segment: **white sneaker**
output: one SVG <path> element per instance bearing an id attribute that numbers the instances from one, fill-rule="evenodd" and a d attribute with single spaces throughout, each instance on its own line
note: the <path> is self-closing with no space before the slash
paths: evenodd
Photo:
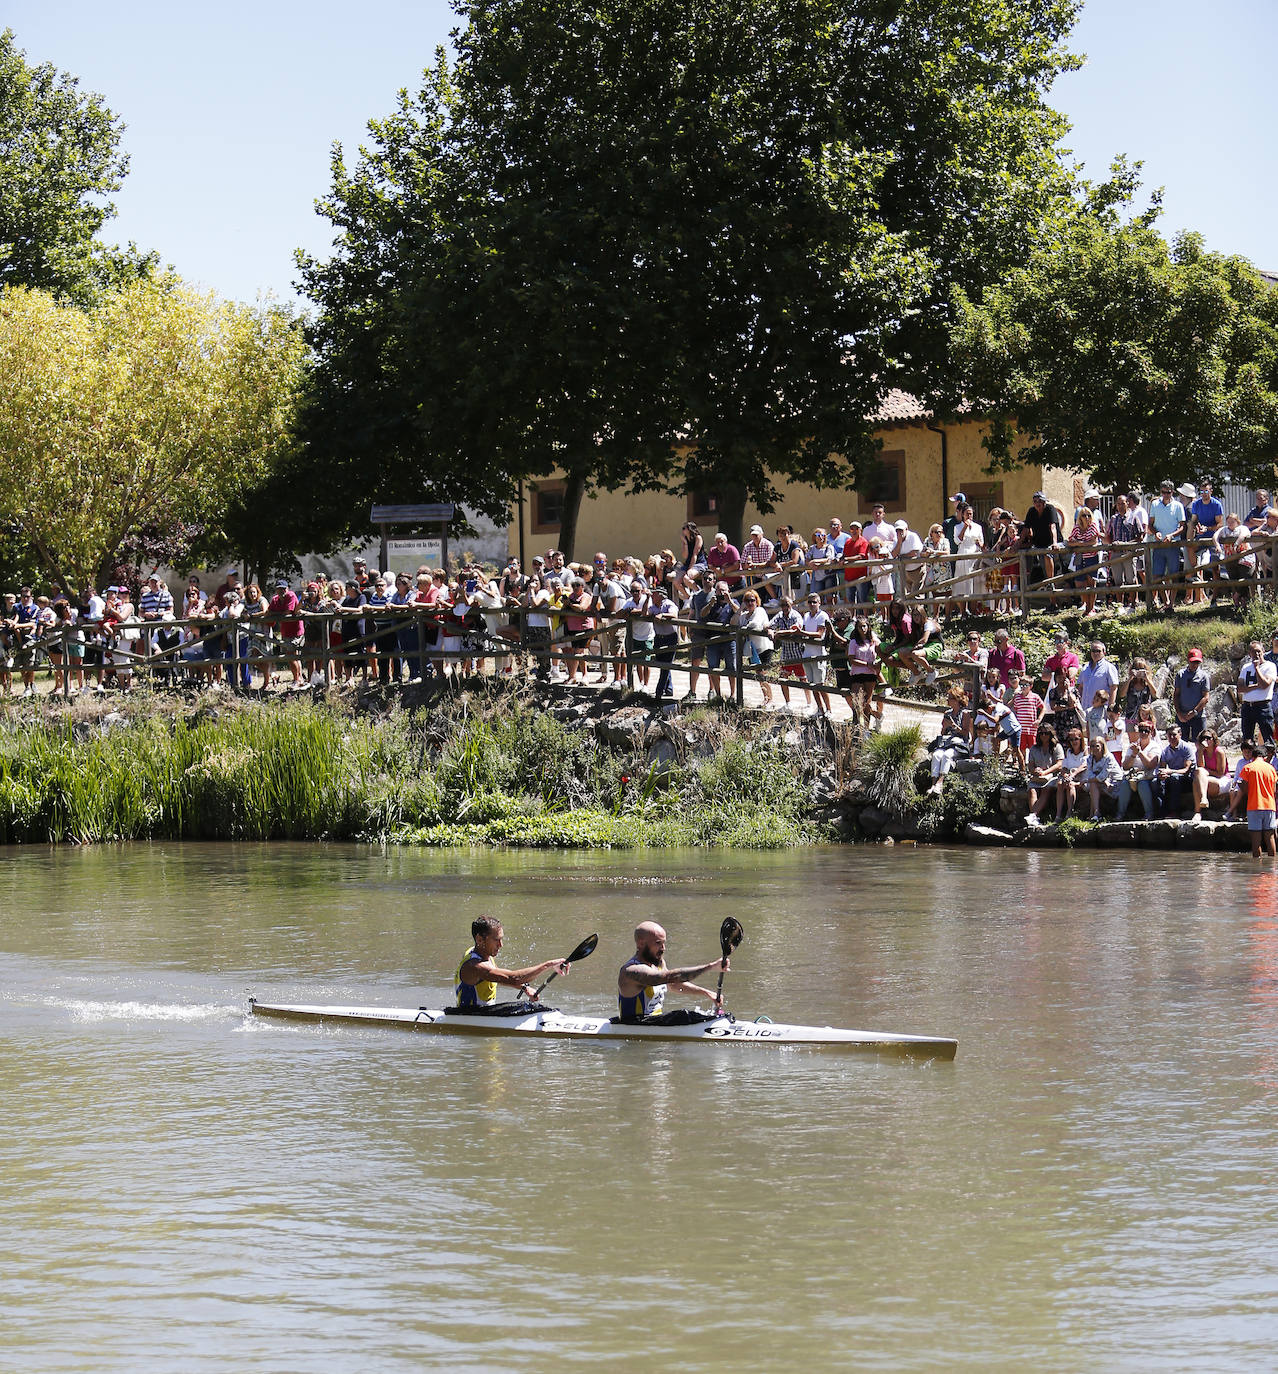
<path id="1" fill-rule="evenodd" d="M 1188 824 L 1193 825 L 1203 824 L 1203 816 L 1198 812 L 1194 812 L 1188 820 Z"/>
<path id="2" fill-rule="evenodd" d="M 1038 815 L 1031 813 L 1026 816 L 1026 826 L 1033 828 L 1041 828 L 1042 822 Z"/>

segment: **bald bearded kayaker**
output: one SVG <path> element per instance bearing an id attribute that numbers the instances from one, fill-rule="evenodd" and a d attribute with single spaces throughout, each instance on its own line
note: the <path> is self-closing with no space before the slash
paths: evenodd
<path id="1" fill-rule="evenodd" d="M 468 1008 L 496 1004 L 497 984 L 515 988 L 522 997 L 533 994 L 529 982 L 554 968 L 557 974 L 567 975 L 569 964 L 562 959 L 552 959 L 517 970 L 507 970 L 497 967 L 493 961 L 503 946 L 504 934 L 501 923 L 489 916 L 480 916 L 471 923 L 472 945 L 463 958 L 456 975 L 457 1007 Z"/>
<path id="2" fill-rule="evenodd" d="M 663 1012 L 666 990 L 708 997 L 714 1004 L 716 1012 L 722 1011 L 714 993 L 688 980 L 724 963 L 722 954 L 705 963 L 671 969 L 665 965 L 666 931 L 656 922 L 642 922 L 634 931 L 636 953 L 620 969 L 618 979 L 619 1021 L 630 1024 Z"/>

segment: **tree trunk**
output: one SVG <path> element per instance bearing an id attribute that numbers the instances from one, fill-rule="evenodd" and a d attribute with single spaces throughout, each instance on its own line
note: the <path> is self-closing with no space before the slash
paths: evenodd
<path id="1" fill-rule="evenodd" d="M 745 487 L 740 485 L 721 488 L 716 492 L 716 505 L 718 521 L 718 531 L 727 535 L 729 543 L 740 549 L 742 545 L 743 526 L 747 495 Z"/>
<path id="2" fill-rule="evenodd" d="M 566 564 L 574 561 L 574 548 L 579 514 L 585 488 L 585 474 L 583 470 L 570 467 L 565 470 L 565 484 L 563 494 L 563 502 L 558 549 L 563 553 Z"/>

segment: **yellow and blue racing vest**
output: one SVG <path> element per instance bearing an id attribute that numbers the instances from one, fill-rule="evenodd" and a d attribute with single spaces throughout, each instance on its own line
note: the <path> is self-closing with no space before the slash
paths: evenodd
<path id="1" fill-rule="evenodd" d="M 464 1007 L 495 1003 L 497 996 L 497 984 L 490 980 L 471 985 L 461 981 L 461 969 L 466 964 L 484 962 L 473 946 L 468 951 L 459 965 L 456 977 L 456 990 L 457 1006 Z"/>
<path id="2" fill-rule="evenodd" d="M 625 1023 L 634 1023 L 646 1016 L 660 1015 L 663 1009 L 667 985 L 661 984 L 648 988 L 641 988 L 637 995 L 629 997 L 618 994 L 620 1020 Z M 645 962 L 636 954 L 623 965 L 623 970 L 631 965 Z"/>

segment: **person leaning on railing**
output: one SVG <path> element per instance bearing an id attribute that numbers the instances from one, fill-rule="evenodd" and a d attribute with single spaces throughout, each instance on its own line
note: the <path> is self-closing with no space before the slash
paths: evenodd
<path id="1" fill-rule="evenodd" d="M 550 672 L 551 620 L 550 616 L 551 590 L 544 585 L 541 575 L 535 574 L 528 579 L 518 601 L 523 612 L 522 645 L 536 663 L 535 674 L 539 681 L 548 681 Z"/>

